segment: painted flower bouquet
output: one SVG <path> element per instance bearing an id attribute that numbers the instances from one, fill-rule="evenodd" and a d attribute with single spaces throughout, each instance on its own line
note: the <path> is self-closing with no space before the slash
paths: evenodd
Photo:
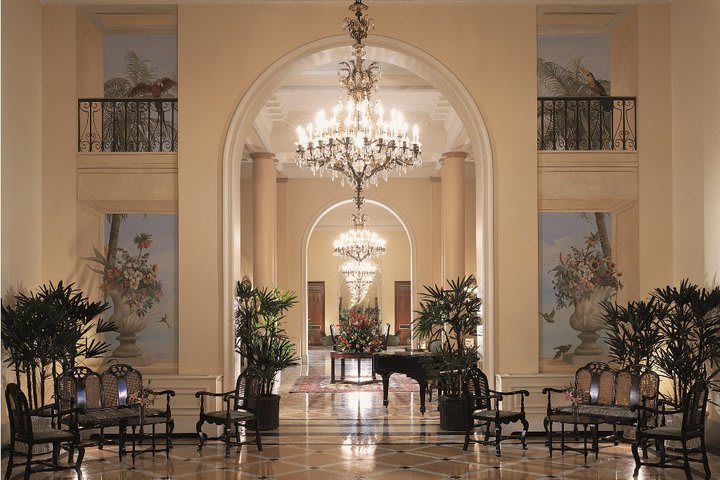
<path id="1" fill-rule="evenodd" d="M 102 269 L 91 268 L 102 276 L 101 290 L 105 293 L 112 291 L 120 293 L 128 307 L 135 311 L 138 317 L 143 317 L 163 296 L 162 284 L 157 278 L 159 269 L 157 264 L 151 264 L 148 250 L 152 245 L 152 238 L 150 234 L 140 233 L 134 237 L 134 243 L 138 251 L 137 254 L 132 254 L 123 248 L 118 247 L 114 265 L 96 249 L 94 249 L 95 256 L 87 259 L 101 265 Z"/>
<path id="2" fill-rule="evenodd" d="M 337 348 L 342 352 L 370 353 L 378 351 L 382 349 L 382 342 L 377 327 L 377 322 L 366 312 L 352 310 L 341 315 L 339 325 L 339 332 L 337 336 Z"/>
<path id="3" fill-rule="evenodd" d="M 559 264 L 549 271 L 554 274 L 553 283 L 558 308 L 570 307 L 579 300 L 591 297 L 594 292 L 604 287 L 609 287 L 615 290 L 623 287 L 619 279 L 621 273 L 617 271 L 616 266 L 611 257 L 604 255 L 595 237 L 592 235 L 586 238 L 585 246 L 581 248 L 572 246 L 569 254 L 559 254 Z"/>

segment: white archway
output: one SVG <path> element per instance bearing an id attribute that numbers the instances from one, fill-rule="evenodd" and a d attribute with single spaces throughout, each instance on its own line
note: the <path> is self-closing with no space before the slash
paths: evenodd
<path id="1" fill-rule="evenodd" d="M 494 291 L 493 242 L 493 162 L 490 138 L 484 121 L 475 101 L 463 84 L 444 64 L 423 50 L 402 41 L 384 36 L 374 35 L 367 41 L 369 58 L 397 65 L 413 72 L 439 90 L 455 110 L 469 135 L 476 171 L 476 238 L 478 283 L 483 296 L 485 369 L 490 380 L 494 382 Z M 233 284 L 239 278 L 240 216 L 240 162 L 245 142 L 254 120 L 266 101 L 279 87 L 287 76 L 311 67 L 345 59 L 347 55 L 347 39 L 343 34 L 316 40 L 290 51 L 267 68 L 248 89 L 238 105 L 229 126 L 223 150 L 223 263 L 222 288 L 224 328 L 223 365 L 225 386 L 229 388 L 234 380 L 235 367 L 232 345 L 232 332 Z"/>
<path id="2" fill-rule="evenodd" d="M 303 261 L 302 274 L 302 282 L 303 288 L 300 305 L 302 314 L 302 329 L 301 336 L 303 343 L 301 350 L 304 364 L 308 354 L 308 307 L 307 292 L 308 270 L 308 249 L 311 236 L 315 228 L 325 215 L 334 209 L 341 206 L 353 203 L 354 199 L 347 199 L 347 200 L 335 201 L 329 203 L 319 210 L 313 217 L 309 223 L 303 236 L 302 245 L 302 257 Z M 416 247 L 415 235 L 410 223 L 407 220 L 397 209 L 389 205 L 385 202 L 374 200 L 369 198 L 365 198 L 364 203 L 378 206 L 384 209 L 394 216 L 397 221 L 401 224 L 406 234 L 410 247 L 410 279 L 413 286 L 411 290 L 411 305 L 414 305 L 415 296 L 414 292 L 416 283 L 415 273 Z"/>

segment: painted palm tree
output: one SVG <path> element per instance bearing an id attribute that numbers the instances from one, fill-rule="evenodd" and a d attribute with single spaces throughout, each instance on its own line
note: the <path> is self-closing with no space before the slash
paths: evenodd
<path id="1" fill-rule="evenodd" d="M 103 138 L 110 139 L 109 149 L 113 151 L 152 150 L 160 148 L 159 142 L 162 133 L 163 143 L 170 147 L 177 139 L 177 121 L 168 121 L 166 117 L 167 103 L 157 99 L 153 104 L 156 112 L 151 112 L 151 104 L 147 102 L 120 102 L 114 103 L 103 111 Z M 109 79 L 104 83 L 104 94 L 106 98 L 177 98 L 177 85 L 174 73 L 160 78 L 157 69 L 148 60 L 142 59 L 133 51 L 127 51 L 124 58 L 126 76 Z M 173 148 L 163 148 L 169 150 Z"/>
<path id="2" fill-rule="evenodd" d="M 610 92 L 610 81 L 595 78 L 582 62 L 582 56 L 571 60 L 566 67 L 538 57 L 537 70 L 538 92 L 546 92 L 553 97 L 560 97 L 558 102 L 538 102 L 538 140 L 543 145 L 553 145 L 555 150 L 572 149 L 601 149 L 612 148 L 612 115 L 607 115 L 612 109 L 612 101 L 582 100 L 561 100 L 561 97 L 591 97 L 604 96 L 600 92 Z"/>

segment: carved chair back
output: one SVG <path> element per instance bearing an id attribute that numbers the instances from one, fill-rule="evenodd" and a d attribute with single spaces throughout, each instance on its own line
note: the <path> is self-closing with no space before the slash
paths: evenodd
<path id="1" fill-rule="evenodd" d="M 335 351 L 337 346 L 337 338 L 336 325 L 332 324 L 329 327 L 332 343 L 332 350 Z"/>
<path id="2" fill-rule="evenodd" d="M 597 405 L 612 405 L 614 398 L 614 392 L 616 373 L 608 364 L 601 362 L 591 362 L 577 370 L 575 376 L 575 385 L 578 392 L 582 393 L 581 403 Z"/>
<path id="3" fill-rule="evenodd" d="M 102 384 L 100 375 L 88 368 L 79 366 L 66 371 L 57 377 L 55 385 L 56 391 L 56 397 L 62 411 L 72 408 L 78 408 L 84 410 L 102 408 Z"/>
<path id="4" fill-rule="evenodd" d="M 686 397 L 686 401 L 683 410 L 682 430 L 683 436 L 700 433 L 704 428 L 709 389 L 705 381 L 699 379 L 691 388 Z"/>
<path id="5" fill-rule="evenodd" d="M 127 406 L 129 396 L 135 394 L 139 394 L 142 388 L 142 374 L 129 365 L 123 364 L 114 364 L 101 374 L 101 381 L 102 403 L 103 407 L 108 407 Z"/>
<path id="6" fill-rule="evenodd" d="M 5 396 L 10 424 L 11 439 L 15 438 L 32 440 L 33 436 L 32 426 L 28 402 L 26 397 L 17 384 L 11 383 L 6 386 Z"/>
<path id="7" fill-rule="evenodd" d="M 260 383 L 258 379 L 250 374 L 248 370 L 244 370 L 238 377 L 236 382 L 235 395 L 233 407 L 236 410 L 244 408 L 253 407 L 255 403 L 255 399 L 260 393 Z"/>
<path id="8" fill-rule="evenodd" d="M 632 365 L 622 369 L 616 374 L 615 395 L 615 405 L 628 407 L 630 406 L 643 404 L 643 398 L 648 399 L 644 406 L 655 408 L 659 387 L 660 380 L 659 375 L 651 370 L 650 367 L 643 365 Z"/>
<path id="9" fill-rule="evenodd" d="M 476 367 L 472 367 L 465 372 L 464 386 L 466 394 L 473 398 L 475 402 L 470 405 L 474 410 L 483 409 L 491 409 L 491 400 L 489 394 L 489 385 L 487 377 L 482 370 Z"/>
<path id="10" fill-rule="evenodd" d="M 382 346 L 383 350 L 387 350 L 388 344 L 388 340 L 390 333 L 390 325 L 391 324 L 387 323 L 384 328 L 384 332 L 382 334 Z"/>

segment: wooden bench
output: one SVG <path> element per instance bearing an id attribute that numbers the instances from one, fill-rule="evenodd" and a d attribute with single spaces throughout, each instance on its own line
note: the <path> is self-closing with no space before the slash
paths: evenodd
<path id="1" fill-rule="evenodd" d="M 591 362 L 576 371 L 573 382 L 577 391 L 583 393 L 577 413 L 582 416 L 596 417 L 600 423 L 612 425 L 617 443 L 617 426 L 634 426 L 639 429 L 646 425 L 638 424 L 638 418 L 642 418 L 640 423 L 646 423 L 649 418 L 641 417 L 631 408 L 636 405 L 654 408 L 657 404 L 659 385 L 659 375 L 646 366 L 638 365 L 630 366 L 617 371 L 604 362 Z M 546 433 L 548 419 L 554 415 L 573 415 L 572 405 L 552 406 L 552 393 L 565 393 L 564 389 L 544 388 L 542 393 L 547 395 L 547 417 L 545 421 Z"/>

